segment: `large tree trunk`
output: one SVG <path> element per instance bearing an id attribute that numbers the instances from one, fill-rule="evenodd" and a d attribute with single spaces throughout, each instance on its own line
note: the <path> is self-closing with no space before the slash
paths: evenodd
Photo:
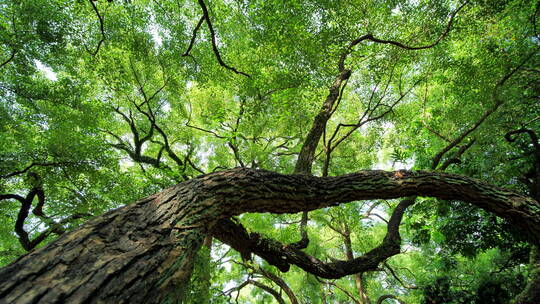
<path id="1" fill-rule="evenodd" d="M 180 205 L 185 205 L 195 197 L 196 193 L 191 191 L 188 185 L 168 189 L 158 194 L 144 199 L 122 208 L 114 210 L 92 220 L 73 232 L 62 236 L 57 241 L 24 256 L 0 271 L 0 303 L 155 303 L 162 299 L 179 297 L 191 273 L 192 260 L 205 235 L 200 227 L 195 227 L 196 220 L 181 210 Z"/>
<path id="2" fill-rule="evenodd" d="M 282 213 L 312 210 L 355 200 L 383 198 L 388 199 L 415 195 L 467 201 L 507 219 L 529 236 L 536 244 L 540 239 L 540 207 L 537 201 L 469 178 L 451 174 L 403 171 L 392 172 L 376 171 L 365 171 L 338 177 L 321 178 L 304 175 L 284 175 L 267 171 L 247 169 L 235 169 L 205 175 L 170 188 L 134 203 L 99 216 L 44 247 L 22 257 L 0 271 L 0 303 L 151 303 L 172 302 L 181 297 L 191 273 L 193 259 L 206 234 L 219 220 L 246 212 L 265 212 Z"/>

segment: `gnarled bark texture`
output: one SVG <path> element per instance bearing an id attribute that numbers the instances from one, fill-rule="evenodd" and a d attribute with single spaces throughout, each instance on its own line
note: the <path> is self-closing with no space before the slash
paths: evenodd
<path id="1" fill-rule="evenodd" d="M 215 227 L 217 221 L 246 212 L 262 212 L 285 213 L 312 210 L 355 200 L 383 198 L 388 199 L 415 195 L 460 200 L 472 203 L 507 219 L 529 236 L 536 244 L 540 239 L 540 207 L 537 201 L 466 177 L 441 173 L 402 171 L 395 172 L 365 171 L 342 176 L 321 178 L 305 175 L 284 175 L 273 172 L 241 168 L 204 175 L 98 217 L 42 248 L 25 255 L 10 265 L 0 270 L 0 303 L 171 303 L 182 297 L 183 289 L 190 276 L 194 256 L 203 241 L 205 234 Z"/>

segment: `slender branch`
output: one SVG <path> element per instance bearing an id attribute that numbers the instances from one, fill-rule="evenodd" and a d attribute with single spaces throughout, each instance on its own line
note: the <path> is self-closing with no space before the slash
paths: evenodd
<path id="1" fill-rule="evenodd" d="M 240 165 L 241 167 L 245 167 L 244 161 L 243 163 L 237 144 L 238 138 L 238 130 L 244 111 L 244 102 L 242 99 L 240 102 L 239 113 L 238 113 L 236 121 L 235 126 L 232 130 L 232 134 L 231 138 L 227 143 L 228 145 L 233 151 L 234 156 L 236 160 Z"/>
<path id="2" fill-rule="evenodd" d="M 334 133 L 332 137 L 329 141 L 329 151 L 331 152 L 336 149 L 339 144 L 345 140 L 355 131 L 367 123 L 381 119 L 393 111 L 394 107 L 406 97 L 410 91 L 420 83 L 421 79 L 419 79 L 403 94 L 398 97 L 391 105 L 387 106 L 387 110 L 377 115 L 372 116 L 378 107 L 382 106 L 382 97 L 373 108 L 369 108 L 365 111 L 363 115 L 356 124 L 339 124 Z M 333 146 L 331 143 L 335 138 L 338 133 L 340 127 L 352 127 L 349 131 L 335 142 Z"/>
<path id="3" fill-rule="evenodd" d="M 189 150 L 191 151 L 187 154 L 186 155 L 184 163 L 186 163 L 190 165 L 193 169 L 202 174 L 206 174 L 206 172 L 205 172 L 194 164 L 191 159 L 190 157 L 192 152 L 192 149 Z"/>
<path id="4" fill-rule="evenodd" d="M 170 79 L 170 77 L 169 77 L 165 79 L 163 85 L 156 90 L 145 102 L 146 103 L 148 103 L 154 99 L 156 95 L 160 93 L 167 85 Z"/>
<path id="5" fill-rule="evenodd" d="M 388 220 L 387 220 L 383 217 L 380 215 L 376 213 L 371 212 L 369 215 L 370 216 L 374 216 L 378 218 L 384 222 L 388 224 Z"/>
<path id="6" fill-rule="evenodd" d="M 124 151 L 136 162 L 149 164 L 157 168 L 165 168 L 172 172 L 172 168 L 162 162 L 161 158 L 165 150 L 170 159 L 172 159 L 179 169 L 180 175 L 184 181 L 190 178 L 185 173 L 187 164 L 176 153 L 171 146 L 168 136 L 164 130 L 158 124 L 154 112 L 150 103 L 167 85 L 171 77 L 164 79 L 163 84 L 149 96 L 144 88 L 145 84 L 141 80 L 132 61 L 130 59 L 130 66 L 139 92 L 144 101 L 140 104 L 126 96 L 140 114 L 145 116 L 151 127 L 144 137 L 140 138 L 139 131 L 131 112 L 127 115 L 117 108 L 113 108 L 129 125 L 133 135 L 134 147 L 130 147 L 123 142 L 121 138 L 110 132 L 106 132 L 117 139 L 118 143 L 110 145 Z M 142 154 L 142 150 L 143 144 L 148 141 L 157 144 L 161 146 L 156 157 L 147 156 Z M 162 138 L 163 142 L 152 140 L 154 136 L 154 130 L 157 131 Z M 147 110 L 142 109 L 146 104 Z M 196 168 L 191 161 L 192 167 Z M 199 169 L 195 169 L 201 172 L 203 172 Z"/>
<path id="7" fill-rule="evenodd" d="M 196 39 L 197 33 L 205 19 L 205 16 L 203 15 L 198 22 L 193 31 L 192 37 L 188 47 L 184 54 L 182 54 L 182 57 L 190 56 L 190 52 L 192 49 L 194 45 L 194 43 Z"/>
<path id="8" fill-rule="evenodd" d="M 342 54 L 338 64 L 339 69 L 341 70 L 344 68 L 344 64 L 345 60 L 355 46 L 364 41 L 367 40 L 377 43 L 384 44 L 389 44 L 408 50 L 419 50 L 431 48 L 435 46 L 441 42 L 449 33 L 453 25 L 454 19 L 457 14 L 469 1 L 465 1 L 462 5 L 457 8 L 450 16 L 449 20 L 445 29 L 437 39 L 432 43 L 427 45 L 419 46 L 410 46 L 396 41 L 380 39 L 374 36 L 370 33 L 362 36 L 352 41 L 349 45 L 346 51 Z"/>
<path id="9" fill-rule="evenodd" d="M 446 153 L 459 144 L 470 134 L 474 131 L 493 113 L 505 102 L 499 98 L 500 90 L 504 85 L 518 70 L 522 68 L 525 64 L 533 55 L 537 53 L 537 49 L 535 51 L 528 55 L 520 64 L 515 67 L 502 78 L 496 85 L 493 91 L 493 99 L 495 103 L 490 109 L 486 110 L 479 120 L 468 129 L 463 132 L 453 141 L 446 146 L 438 153 L 434 156 L 432 164 L 431 169 L 436 169 L 438 166 L 442 158 Z"/>
<path id="10" fill-rule="evenodd" d="M 297 304 L 299 303 L 296 296 L 292 290 L 284 280 L 271 272 L 264 269 L 262 267 L 249 265 L 244 263 L 242 263 L 243 266 L 250 269 L 255 273 L 261 274 L 264 277 L 278 285 L 281 289 L 285 291 L 285 292 L 289 298 L 291 304 Z"/>
<path id="11" fill-rule="evenodd" d="M 225 295 L 229 295 L 233 292 L 235 291 L 239 292 L 241 289 L 249 284 L 249 281 L 245 281 L 239 285 L 235 287 L 233 287 L 225 291 L 224 292 Z"/>
<path id="12" fill-rule="evenodd" d="M 102 16 L 101 16 L 97 7 L 92 0 L 89 0 L 90 4 L 91 4 L 94 11 L 99 20 L 99 25 L 101 34 L 101 38 L 99 42 L 98 43 L 96 50 L 92 52 L 87 49 L 92 56 L 96 56 L 99 51 L 102 44 L 106 38 L 104 30 L 104 21 Z"/>
<path id="13" fill-rule="evenodd" d="M 214 135 L 217 138 L 224 139 L 228 138 L 223 136 L 222 136 L 213 131 L 204 129 L 199 127 L 190 125 L 185 125 L 190 128 L 191 128 L 207 133 Z"/>
<path id="14" fill-rule="evenodd" d="M 351 230 L 347 220 L 342 217 L 341 216 L 339 221 L 342 223 L 342 230 L 340 230 L 345 248 L 345 254 L 348 261 L 352 261 L 355 258 L 352 246 L 351 235 Z M 362 281 L 362 277 L 363 273 L 357 273 L 353 275 L 358 294 L 360 299 L 363 304 L 370 304 L 370 300 L 365 291 L 364 285 Z M 388 226 L 388 221 L 386 221 L 386 222 Z"/>
<path id="15" fill-rule="evenodd" d="M 415 87 L 420 83 L 421 79 L 418 79 L 407 91 L 403 93 L 393 102 L 389 105 L 383 105 L 382 102 L 385 97 L 385 94 L 379 98 L 375 105 L 372 108 L 372 102 L 376 88 L 373 89 L 367 108 L 355 124 L 338 124 L 331 137 L 326 145 L 325 154 L 326 154 L 323 166 L 323 176 L 327 176 L 332 152 L 343 142 L 358 129 L 367 123 L 381 119 L 392 112 L 395 106 L 405 98 L 412 90 Z M 350 129 L 342 136 L 336 140 L 337 135 L 342 127 L 350 127 Z M 377 109 L 382 106 L 387 106 L 386 110 L 378 114 L 374 114 Z M 385 92 L 393 76 L 391 75 L 386 85 Z"/>
<path id="16" fill-rule="evenodd" d="M 422 120 L 421 121 L 423 126 L 429 131 L 446 142 L 450 143 L 452 141 L 451 140 L 441 134 L 441 133 L 434 129 L 429 126 L 425 121 L 425 110 L 427 101 L 428 85 L 425 85 L 424 97 L 423 98 L 422 118 Z"/>
<path id="17" fill-rule="evenodd" d="M 270 287 L 263 284 L 257 281 L 253 280 L 248 280 L 247 282 L 250 284 L 255 286 L 265 291 L 270 294 L 276 299 L 279 304 L 285 304 L 285 302 L 279 293 Z"/>
<path id="18" fill-rule="evenodd" d="M 147 103 L 148 99 L 148 98 L 144 89 L 144 87 L 146 83 L 142 83 L 135 67 L 132 59 L 130 58 L 129 57 L 130 68 L 138 87 L 138 91 L 139 91 L 143 98 L 143 102 L 139 105 L 135 102 L 130 99 L 130 101 L 136 105 L 136 106 L 140 107 Z"/>
<path id="19" fill-rule="evenodd" d="M 64 219 L 59 222 L 55 222 L 53 221 L 49 228 L 42 232 L 32 240 L 29 242 L 28 247 L 31 248 L 27 251 L 29 251 L 33 249 L 42 242 L 50 235 L 54 233 L 58 235 L 65 233 L 65 229 L 61 227 L 64 225 L 74 220 L 82 218 L 90 217 L 93 215 L 82 213 L 78 213 L 70 216 Z"/>
<path id="20" fill-rule="evenodd" d="M 358 304 L 362 304 L 359 300 L 355 298 L 353 294 L 344 288 L 333 282 L 329 281 L 324 281 L 325 284 L 333 286 L 341 291 L 347 296 L 355 303 Z"/>
<path id="21" fill-rule="evenodd" d="M 198 0 L 198 2 L 203 12 L 203 17 L 205 20 L 211 35 L 212 48 L 217 60 L 219 64 L 225 68 L 234 72 L 234 73 L 243 75 L 247 77 L 251 77 L 250 75 L 241 71 L 239 71 L 235 68 L 228 65 L 223 61 L 221 55 L 217 46 L 216 37 L 216 36 L 212 23 L 211 23 L 207 7 L 203 0 Z"/>
<path id="22" fill-rule="evenodd" d="M 440 133 L 434 129 L 432 128 L 426 123 L 422 120 L 422 125 L 429 131 L 438 137 L 447 142 L 452 142 L 448 138 L 444 136 Z"/>
<path id="23" fill-rule="evenodd" d="M 379 205 L 381 201 L 376 201 L 376 202 L 372 204 L 364 214 L 363 216 L 366 217 L 370 216 L 372 211 Z M 391 207 L 389 203 L 387 202 L 386 202 L 389 208 Z"/>
<path id="24" fill-rule="evenodd" d="M 8 178 L 26 173 L 27 172 L 32 168 L 36 166 L 43 167 L 55 166 L 74 165 L 79 163 L 80 162 L 75 162 L 67 161 L 65 162 L 56 162 L 48 163 L 34 162 L 32 163 L 28 166 L 21 170 L 15 171 L 11 173 L 4 175 L 0 176 L 0 178 Z"/>
<path id="25" fill-rule="evenodd" d="M 525 127 L 535 121 L 540 119 L 540 116 L 538 116 L 534 118 L 527 122 L 523 124 L 523 127 Z M 540 3 L 539 1 L 539 5 L 540 7 Z"/>
<path id="26" fill-rule="evenodd" d="M 16 50 L 14 49 L 12 49 L 10 57 L 6 60 L 0 64 L 0 68 L 1 68 L 6 65 L 14 59 L 16 52 Z"/>
<path id="27" fill-rule="evenodd" d="M 453 157 L 447 159 L 439 168 L 439 170 L 443 171 L 447 169 L 451 164 L 457 164 L 461 163 L 461 156 L 475 143 L 475 139 L 472 139 L 466 144 L 460 147 L 460 149 L 455 153 Z"/>
<path id="28" fill-rule="evenodd" d="M 418 287 L 416 286 L 411 286 L 407 284 L 404 283 L 399 277 L 396 273 L 390 266 L 387 262 L 384 262 L 384 266 L 388 269 L 391 274 L 404 288 L 409 289 L 418 289 Z"/>
<path id="29" fill-rule="evenodd" d="M 236 161 L 240 164 L 240 167 L 245 167 L 245 165 L 241 159 L 241 157 L 238 149 L 237 146 L 230 141 L 228 141 L 227 144 L 231 149 L 233 152 L 234 157 Z"/>
<path id="30" fill-rule="evenodd" d="M 159 127 L 155 121 L 156 120 L 151 120 L 151 122 L 154 127 L 160 134 L 164 141 L 163 146 L 164 147 L 167 154 L 176 164 L 179 168 L 184 168 L 185 170 L 185 165 L 184 163 L 180 158 L 174 151 L 171 146 L 167 135 L 161 127 Z M 182 169 L 181 173 L 182 179 L 186 180 L 190 178 L 185 174 L 183 170 Z"/>
<path id="31" fill-rule="evenodd" d="M 227 139 L 227 146 L 232 150 L 234 159 L 235 159 L 236 163 L 240 165 L 240 167 L 247 167 L 242 159 L 238 145 L 238 139 L 239 137 L 243 139 L 248 140 L 246 137 L 240 136 L 238 135 L 238 131 L 240 124 L 242 118 L 244 113 L 244 101 L 241 101 L 238 114 L 237 115 L 234 128 L 228 124 L 224 124 L 225 128 L 230 128 L 232 135 L 229 137 L 220 135 L 214 131 L 209 130 L 187 124 L 186 126 L 203 132 L 211 134 L 215 137 L 221 139 Z M 255 141 L 255 137 L 253 140 Z"/>

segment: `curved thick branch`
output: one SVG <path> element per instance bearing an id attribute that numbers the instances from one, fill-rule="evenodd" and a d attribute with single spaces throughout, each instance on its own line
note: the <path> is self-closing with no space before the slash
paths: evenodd
<path id="1" fill-rule="evenodd" d="M 500 201 L 506 190 L 497 190 L 493 187 L 480 183 L 468 184 L 474 180 L 452 174 L 402 171 L 392 173 L 380 171 L 367 171 L 340 177 L 319 178 L 303 175 L 293 175 L 297 183 L 314 185 L 322 181 L 336 181 L 343 178 L 349 182 L 342 181 L 330 188 L 320 184 L 320 190 L 311 189 L 304 192 L 306 196 L 323 199 L 326 190 L 343 188 L 350 189 L 356 188 L 355 183 L 360 181 L 364 175 L 373 177 L 378 176 L 396 180 L 398 187 L 404 187 L 398 196 L 390 197 L 392 190 L 385 182 L 372 184 L 374 188 L 380 187 L 385 190 L 381 191 L 377 197 L 362 198 L 364 199 L 383 198 L 392 198 L 418 195 L 433 196 L 444 199 L 455 199 L 467 201 L 507 219 L 524 230 L 537 241 L 540 233 L 540 218 L 533 218 L 539 215 L 538 202 L 531 198 L 519 196 L 518 201 L 511 202 L 515 199 L 508 197 Z M 400 252 L 399 224 L 406 207 L 414 203 L 413 199 L 401 201 L 388 222 L 388 232 L 382 244 L 364 255 L 349 261 L 342 261 L 331 263 L 326 263 L 306 254 L 294 246 L 286 245 L 254 233 L 248 233 L 240 224 L 236 224 L 229 220 L 222 220 L 215 226 L 212 232 L 216 238 L 236 249 L 246 258 L 251 252 L 261 257 L 282 271 L 287 271 L 292 263 L 308 272 L 321 277 L 333 279 L 352 274 L 376 269 L 381 262 Z M 292 185 L 283 180 L 263 185 L 269 189 L 283 194 L 283 189 L 277 189 L 278 185 Z M 370 187 L 360 182 L 357 189 L 361 192 L 366 191 Z M 530 224 L 525 224 L 516 218 L 525 215 Z M 422 179 L 427 178 L 432 181 L 416 181 L 410 184 L 408 180 L 418 178 Z M 417 192 L 422 187 L 436 187 L 427 192 L 421 191 Z M 286 203 L 293 204 L 295 198 L 290 198 Z M 266 171 L 250 171 L 255 175 Z M 290 209 L 286 212 L 300 211 L 298 209 Z M 487 202 L 497 197 L 497 202 Z M 355 197 L 350 200 L 356 200 L 361 198 Z M 294 192 L 299 190 L 293 186 Z M 311 210 L 310 207 L 302 210 Z M 355 181 L 355 176 L 360 179 Z M 535 232 L 530 230 L 534 227 Z"/>
<path id="2" fill-rule="evenodd" d="M 15 194 L 0 194 L 0 201 L 5 200 L 16 200 L 21 204 L 17 216 L 14 229 L 20 243 L 24 250 L 28 251 L 32 250 L 47 238 L 50 234 L 54 233 L 59 235 L 65 232 L 62 226 L 70 221 L 88 216 L 84 214 L 75 214 L 59 222 L 56 222 L 44 214 L 43 209 L 45 202 L 45 194 L 40 184 L 39 183 L 31 189 L 25 197 Z M 37 196 L 38 202 L 31 211 L 34 215 L 39 217 L 47 223 L 49 227 L 31 239 L 28 232 L 24 228 L 25 223 L 29 215 L 33 202 Z M 36 173 L 32 175 L 39 179 Z"/>
<path id="3" fill-rule="evenodd" d="M 531 140 L 531 144 L 534 146 L 535 150 L 536 150 L 540 151 L 540 143 L 537 134 L 532 130 L 524 128 L 522 128 L 517 130 L 511 131 L 505 134 L 505 139 L 509 142 L 511 143 L 516 141 L 517 140 L 513 137 L 516 135 L 525 133 L 529 136 Z"/>
<path id="4" fill-rule="evenodd" d="M 18 237 L 19 242 L 26 251 L 30 251 L 48 236 L 50 232 L 46 231 L 31 241 L 28 233 L 24 228 L 25 221 L 29 215 L 32 203 L 36 196 L 38 197 L 38 205 L 34 209 L 34 214 L 44 217 L 42 209 L 45 201 L 45 197 L 43 191 L 39 185 L 30 190 L 28 194 L 24 197 L 16 194 L 4 194 L 0 195 L 0 201 L 13 199 L 18 201 L 21 205 L 18 212 L 14 230 Z"/>
<path id="5" fill-rule="evenodd" d="M 305 175 L 284 175 L 268 171 L 248 169 L 234 169 L 199 177 L 212 185 L 214 180 L 219 181 L 229 180 L 227 187 L 215 185 L 226 192 L 219 192 L 227 207 L 224 217 L 234 216 L 246 212 L 259 212 L 290 213 L 313 210 L 355 200 L 386 199 L 414 196 L 428 196 L 444 199 L 461 200 L 475 205 L 510 221 L 533 239 L 540 240 L 540 214 L 539 203 L 530 197 L 517 194 L 504 189 L 489 185 L 475 179 L 459 175 L 435 172 L 401 170 L 391 172 L 375 170 L 365 171 L 334 177 L 316 177 Z M 245 195 L 240 199 L 237 194 L 233 196 L 224 194 L 234 190 Z M 239 185 L 246 183 L 250 185 L 258 184 L 258 186 L 248 190 Z M 248 205 L 246 200 L 252 200 Z"/>
<path id="6" fill-rule="evenodd" d="M 247 212 L 293 213 L 318 209 L 357 200 L 386 199 L 417 195 L 465 201 L 487 210 L 508 220 L 538 244 L 540 239 L 540 204 L 533 199 L 461 175 L 419 171 L 362 171 L 342 176 L 321 178 L 305 175 L 285 175 L 268 171 L 238 168 L 200 176 L 95 218 L 53 242 L 20 258 L 12 264 L 0 270 L 0 300 L 9 303 L 56 302 L 119 302 L 123 299 L 135 303 L 156 303 L 175 299 L 188 283 L 195 255 L 208 232 L 215 230 L 218 221 Z M 399 244 L 387 236 L 383 242 L 387 247 L 378 247 L 367 254 L 378 257 L 392 250 L 399 251 Z M 340 261 L 332 264 L 332 269 L 341 269 L 347 262 Z M 396 208 L 390 225 L 398 225 Z M 366 259 L 364 267 L 377 261 Z M 285 258 L 289 261 L 295 256 L 293 252 Z"/>
<path id="7" fill-rule="evenodd" d="M 282 271 L 288 271 L 290 264 L 295 265 L 310 273 L 323 278 L 332 279 L 337 279 L 348 275 L 377 269 L 379 264 L 388 258 L 400 252 L 400 245 L 401 239 L 399 233 L 399 226 L 404 212 L 407 207 L 415 202 L 411 200 L 403 200 L 396 208 L 388 224 L 388 230 L 382 244 L 362 256 L 344 261 L 338 261 L 327 263 L 305 253 L 294 246 L 284 244 L 274 240 L 266 238 L 256 233 L 248 233 L 242 225 L 235 223 L 230 220 L 223 220 L 217 223 L 212 232 L 215 237 L 241 253 L 244 257 L 248 256 L 252 252 L 262 258 Z"/>

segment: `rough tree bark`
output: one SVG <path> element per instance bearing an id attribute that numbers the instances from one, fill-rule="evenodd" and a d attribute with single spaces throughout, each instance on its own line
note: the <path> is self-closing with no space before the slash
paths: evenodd
<path id="1" fill-rule="evenodd" d="M 95 218 L 73 231 L 63 235 L 57 240 L 20 258 L 10 265 L 0 270 L 0 303 L 171 303 L 182 297 L 183 290 L 190 277 L 194 257 L 208 231 L 220 220 L 246 212 L 261 212 L 284 213 L 307 211 L 357 200 L 384 198 L 388 199 L 414 195 L 461 200 L 474 204 L 507 219 L 529 236 L 537 244 L 540 239 L 540 204 L 533 199 L 462 176 L 442 173 L 402 171 L 391 172 L 379 171 L 364 171 L 337 177 L 316 177 L 304 175 L 284 175 L 268 171 L 239 168 L 201 176 Z"/>

